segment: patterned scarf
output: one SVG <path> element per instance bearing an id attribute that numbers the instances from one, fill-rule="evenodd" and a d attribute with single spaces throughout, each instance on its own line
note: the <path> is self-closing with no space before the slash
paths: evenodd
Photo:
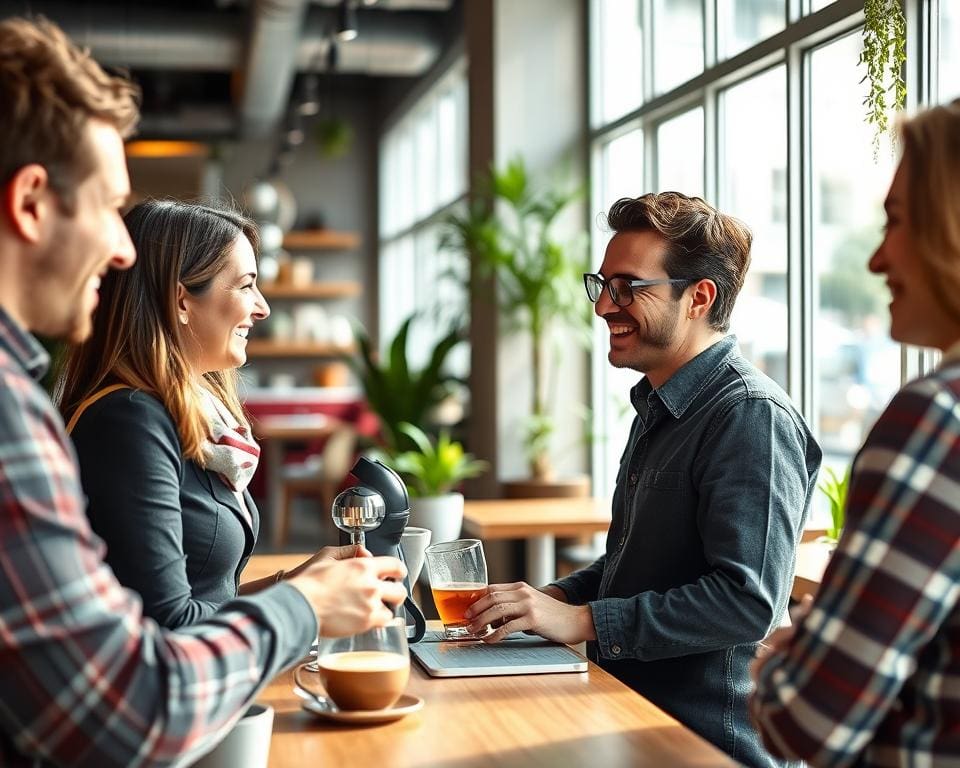
<path id="1" fill-rule="evenodd" d="M 211 435 L 202 448 L 207 469 L 219 473 L 226 484 L 234 491 L 239 493 L 245 490 L 257 468 L 261 449 L 251 436 L 250 426 L 240 424 L 219 399 L 205 388 L 201 388 L 201 395 L 211 429 Z"/>

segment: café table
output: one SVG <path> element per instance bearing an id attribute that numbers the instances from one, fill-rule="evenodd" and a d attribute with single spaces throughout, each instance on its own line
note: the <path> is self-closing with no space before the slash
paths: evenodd
<path id="1" fill-rule="evenodd" d="M 717 768 L 736 765 L 729 757 L 594 664 L 584 673 L 457 678 L 430 678 L 412 661 L 407 693 L 424 699 L 424 708 L 397 721 L 376 725 L 339 724 L 323 720 L 303 710 L 293 691 L 293 677 L 290 671 L 279 674 L 256 699 L 276 709 L 268 768 L 315 766 L 374 768 L 579 768 L 583 766 L 624 767 L 628 766 Z M 298 564 L 306 555 L 253 556 L 244 574 L 245 581 Z"/>
<path id="2" fill-rule="evenodd" d="M 255 437 L 264 441 L 265 458 L 267 462 L 266 485 L 266 494 L 268 506 L 270 541 L 275 546 L 279 543 L 280 535 L 281 511 L 283 500 L 283 467 L 285 451 L 291 442 L 306 442 L 327 437 L 343 425 L 337 418 L 318 413 L 298 414 L 266 415 L 256 419 L 253 428 Z"/>
<path id="3" fill-rule="evenodd" d="M 610 499 L 582 497 L 568 498 L 469 500 L 465 502 L 462 535 L 488 541 L 507 539 L 524 539 L 526 552 L 526 581 L 536 587 L 546 584 L 556 579 L 555 544 L 556 537 L 578 537 L 607 531 L 611 521 Z"/>

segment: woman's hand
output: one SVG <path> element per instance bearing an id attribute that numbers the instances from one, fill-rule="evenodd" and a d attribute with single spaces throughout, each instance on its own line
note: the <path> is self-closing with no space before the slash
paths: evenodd
<path id="1" fill-rule="evenodd" d="M 325 546 L 311 557 L 283 575 L 284 580 L 295 578 L 301 574 L 312 565 L 321 562 L 346 560 L 358 557 L 372 557 L 372 553 L 360 545 L 347 545 L 343 546 Z"/>

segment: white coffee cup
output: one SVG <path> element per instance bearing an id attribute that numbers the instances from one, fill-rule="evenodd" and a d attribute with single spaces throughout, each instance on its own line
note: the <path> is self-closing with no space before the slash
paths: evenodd
<path id="1" fill-rule="evenodd" d="M 195 763 L 192 768 L 267 768 L 274 717 L 274 709 L 268 705 L 252 704 L 219 745 Z"/>
<path id="2" fill-rule="evenodd" d="M 400 546 L 408 572 L 411 586 L 416 583 L 423 567 L 426 547 L 431 543 L 432 531 L 426 528 L 407 526 L 401 536 Z"/>

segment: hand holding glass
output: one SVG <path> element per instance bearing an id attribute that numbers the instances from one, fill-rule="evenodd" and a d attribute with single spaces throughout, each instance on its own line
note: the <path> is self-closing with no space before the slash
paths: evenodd
<path id="1" fill-rule="evenodd" d="M 474 602 L 487 593 L 487 570 L 481 541 L 474 539 L 465 539 L 439 543 L 427 547 L 425 554 L 432 594 L 443 624 L 445 638 L 450 640 L 477 639 L 491 631 L 489 625 L 476 635 L 467 629 L 470 622 L 464 617 L 465 610 Z"/>

